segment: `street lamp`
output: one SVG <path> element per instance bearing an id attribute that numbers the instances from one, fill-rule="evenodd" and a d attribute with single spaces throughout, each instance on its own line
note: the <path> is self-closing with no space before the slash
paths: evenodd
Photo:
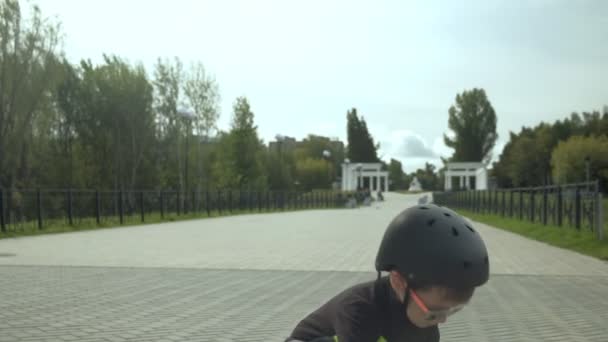
<path id="1" fill-rule="evenodd" d="M 322 154 L 324 159 L 327 161 L 328 165 L 328 179 L 330 183 L 330 191 L 333 187 L 333 183 L 331 171 L 331 159 L 330 161 L 331 155 L 331 151 L 327 150 L 323 150 Z"/>
<path id="2" fill-rule="evenodd" d="M 191 128 L 192 120 L 196 119 L 196 114 L 192 111 L 185 108 L 180 108 L 182 109 L 178 109 L 177 114 L 188 122 L 188 126 L 186 134 L 186 141 L 185 164 L 185 172 L 184 170 L 185 176 L 184 198 L 187 204 L 188 188 L 188 172 L 189 164 L 188 166 L 189 156 L 189 137 L 191 132 Z M 186 209 L 186 206 L 183 207 Z"/>
<path id="3" fill-rule="evenodd" d="M 351 181 L 349 163 L 350 165 L 350 161 L 347 157 L 344 160 L 345 167 L 342 168 L 342 174 L 341 178 L 342 184 L 342 190 L 346 190 L 346 191 L 350 189 L 350 185 Z"/>

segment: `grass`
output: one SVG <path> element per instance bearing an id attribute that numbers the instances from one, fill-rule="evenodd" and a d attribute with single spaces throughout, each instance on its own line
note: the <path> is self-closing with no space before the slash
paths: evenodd
<path id="1" fill-rule="evenodd" d="M 498 215 L 484 214 L 479 214 L 465 210 L 457 210 L 462 214 L 475 221 L 483 223 L 505 230 L 539 241 L 555 246 L 571 250 L 590 256 L 604 260 L 608 260 L 608 221 L 607 217 L 608 213 L 608 199 L 603 200 L 604 210 L 604 240 L 598 240 L 595 232 L 592 232 L 586 229 L 577 230 L 569 227 L 545 226 L 541 224 L 509 218 L 504 218 Z"/>
<path id="2" fill-rule="evenodd" d="M 129 227 L 160 223 L 220 217 L 225 217 L 246 214 L 260 214 L 282 212 L 292 212 L 306 210 L 336 209 L 333 207 L 322 207 L 312 208 L 291 208 L 283 210 L 277 209 L 247 210 L 234 210 L 231 212 L 224 209 L 221 213 L 218 211 L 211 211 L 209 216 L 206 212 L 198 213 L 191 213 L 178 215 L 175 213 L 166 213 L 163 219 L 159 212 L 145 212 L 145 222 L 142 222 L 140 214 L 132 215 L 125 215 L 123 218 L 123 224 L 121 225 L 118 217 L 103 218 L 98 226 L 96 219 L 92 217 L 80 218 L 75 218 L 72 225 L 68 224 L 65 219 L 43 220 L 43 229 L 38 229 L 37 221 L 30 221 L 15 225 L 8 226 L 6 232 L 0 232 L 0 239 L 19 237 L 72 232 L 113 228 Z"/>

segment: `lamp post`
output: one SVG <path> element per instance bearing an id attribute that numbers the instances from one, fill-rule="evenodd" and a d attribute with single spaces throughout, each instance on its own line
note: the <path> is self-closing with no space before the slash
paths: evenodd
<path id="1" fill-rule="evenodd" d="M 351 179 L 351 175 L 349 166 L 350 162 L 350 161 L 347 157 L 344 161 L 345 166 L 344 168 L 343 166 L 341 179 L 342 183 L 342 190 L 344 191 L 348 191 L 350 187 Z"/>
<path id="2" fill-rule="evenodd" d="M 323 150 L 322 154 L 324 159 L 327 161 L 328 165 L 328 179 L 330 183 L 330 191 L 333 186 L 333 182 L 331 172 L 331 151 L 327 150 Z"/>

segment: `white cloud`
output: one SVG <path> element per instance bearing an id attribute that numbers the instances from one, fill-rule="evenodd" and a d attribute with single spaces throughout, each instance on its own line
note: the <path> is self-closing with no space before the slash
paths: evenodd
<path id="1" fill-rule="evenodd" d="M 430 148 L 423 137 L 409 130 L 398 130 L 388 133 L 388 139 L 380 139 L 381 143 L 381 153 L 393 158 L 436 158 L 437 156 L 433 149 Z"/>

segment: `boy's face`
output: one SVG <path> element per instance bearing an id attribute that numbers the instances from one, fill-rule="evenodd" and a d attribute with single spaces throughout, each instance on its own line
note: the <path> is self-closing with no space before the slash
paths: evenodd
<path id="1" fill-rule="evenodd" d="M 461 310 L 467 303 L 447 299 L 445 295 L 446 289 L 441 287 L 430 287 L 432 288 L 417 291 L 405 289 L 410 292 L 406 313 L 409 319 L 416 327 L 424 328 L 444 323 L 449 316 Z"/>
<path id="2" fill-rule="evenodd" d="M 400 300 L 403 301 L 405 297 L 406 291 L 409 291 L 409 297 L 407 305 L 406 314 L 409 320 L 416 326 L 420 328 L 425 328 L 446 322 L 447 317 L 462 309 L 468 302 L 461 302 L 449 299 L 446 295 L 447 289 L 443 287 L 436 286 L 420 290 L 412 290 L 408 288 L 405 280 L 396 272 L 391 272 L 390 278 L 392 287 L 396 292 Z"/>

